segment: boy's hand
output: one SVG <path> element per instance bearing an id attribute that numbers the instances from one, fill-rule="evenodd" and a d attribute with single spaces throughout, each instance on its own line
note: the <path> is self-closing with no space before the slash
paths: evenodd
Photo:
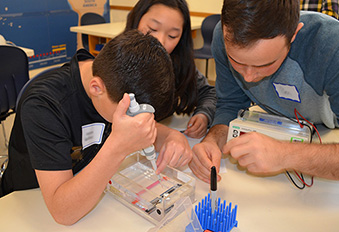
<path id="1" fill-rule="evenodd" d="M 157 161 L 158 168 L 156 172 L 157 174 L 159 173 L 168 165 L 172 167 L 179 167 L 184 166 L 190 162 L 192 158 L 193 154 L 189 144 L 186 138 L 183 134 L 178 131 L 174 130 L 171 129 L 171 131 L 166 138 L 163 143 L 160 149 L 159 154 Z"/>
<path id="2" fill-rule="evenodd" d="M 126 111 L 127 111 L 130 103 L 130 99 L 128 94 L 124 94 L 123 99 L 119 103 L 113 116 L 112 129 L 111 135 L 114 139 L 119 140 L 120 148 L 126 155 L 132 153 L 141 149 L 146 148 L 153 144 L 155 141 L 157 133 L 155 125 L 154 115 L 151 113 L 142 113 L 137 115 L 133 117 L 126 115 Z"/>

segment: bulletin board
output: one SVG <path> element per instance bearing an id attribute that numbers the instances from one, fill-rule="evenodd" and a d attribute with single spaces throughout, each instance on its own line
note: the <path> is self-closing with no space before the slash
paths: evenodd
<path id="1" fill-rule="evenodd" d="M 90 12 L 94 12 L 104 16 L 107 22 L 109 22 L 109 0 L 28 0 L 0 0 L 0 33 L 6 40 L 11 42 L 18 46 L 34 49 L 34 56 L 28 57 L 30 69 L 34 69 L 57 64 L 68 62 L 76 52 L 80 37 L 75 33 L 70 31 L 70 27 L 79 25 L 81 16 L 85 13 Z"/>

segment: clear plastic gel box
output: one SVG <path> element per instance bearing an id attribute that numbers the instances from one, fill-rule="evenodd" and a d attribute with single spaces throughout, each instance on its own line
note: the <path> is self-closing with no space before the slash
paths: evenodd
<path id="1" fill-rule="evenodd" d="M 193 203 L 195 200 L 195 179 L 192 177 L 178 170 L 167 166 L 164 171 L 160 174 L 160 183 L 158 177 L 153 170 L 150 162 L 143 156 L 141 156 L 138 152 L 126 158 L 115 175 L 112 177 L 107 186 L 107 191 L 113 194 L 115 198 L 128 207 L 151 222 L 155 225 L 163 219 L 169 211 L 173 208 L 175 203 L 188 196 Z"/>

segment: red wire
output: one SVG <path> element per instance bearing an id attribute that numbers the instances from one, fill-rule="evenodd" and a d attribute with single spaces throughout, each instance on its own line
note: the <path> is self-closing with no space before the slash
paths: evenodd
<path id="1" fill-rule="evenodd" d="M 294 110 L 295 116 L 301 128 L 303 128 L 303 126 L 300 122 L 298 116 L 298 115 L 304 119 L 302 120 L 304 120 L 314 128 L 318 136 L 320 143 L 321 145 L 322 143 L 322 141 L 319 133 L 316 127 L 310 122 L 306 119 L 298 112 L 296 108 Z M 312 186 L 314 182 L 313 181 L 314 177 L 312 175 L 311 180 L 311 184 L 306 184 L 306 183 L 300 176 L 296 171 L 294 171 L 297 176 L 302 183 L 308 187 L 311 187 Z"/>
<path id="2" fill-rule="evenodd" d="M 295 116 L 301 128 L 303 128 L 303 126 L 300 122 L 297 115 L 298 114 L 308 123 L 314 128 L 317 133 L 320 143 L 321 145 L 322 143 L 321 138 L 319 133 L 316 127 L 310 122 L 306 119 L 298 112 L 296 108 L 294 110 Z"/>
<path id="3" fill-rule="evenodd" d="M 305 185 L 308 187 L 311 187 L 313 185 L 314 181 L 313 182 L 314 178 L 312 175 L 311 179 L 311 183 L 309 184 L 306 183 L 303 179 L 304 178 L 301 178 L 299 174 L 295 171 L 294 172 L 297 176 L 300 181 Z"/>

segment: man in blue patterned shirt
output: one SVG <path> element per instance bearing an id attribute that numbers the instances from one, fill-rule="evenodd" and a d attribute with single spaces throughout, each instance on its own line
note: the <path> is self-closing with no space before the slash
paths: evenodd
<path id="1" fill-rule="evenodd" d="M 212 46 L 212 52 L 216 62 L 216 74 L 217 108 L 212 126 L 204 140 L 193 147 L 194 156 L 189 166 L 198 178 L 208 182 L 211 167 L 220 165 L 221 153 L 229 154 L 250 172 L 257 174 L 271 175 L 288 170 L 296 170 L 310 175 L 339 180 L 339 144 L 314 144 L 292 143 L 277 140 L 256 132 L 247 133 L 226 143 L 229 122 L 236 118 L 239 110 L 248 108 L 252 102 L 294 119 L 295 108 L 308 120 L 318 124 L 323 124 L 330 129 L 339 127 L 339 21 L 327 15 L 316 12 L 300 12 L 300 2 L 296 0 L 273 0 L 269 1 L 255 0 L 224 0 L 221 21 L 215 28 Z"/>

